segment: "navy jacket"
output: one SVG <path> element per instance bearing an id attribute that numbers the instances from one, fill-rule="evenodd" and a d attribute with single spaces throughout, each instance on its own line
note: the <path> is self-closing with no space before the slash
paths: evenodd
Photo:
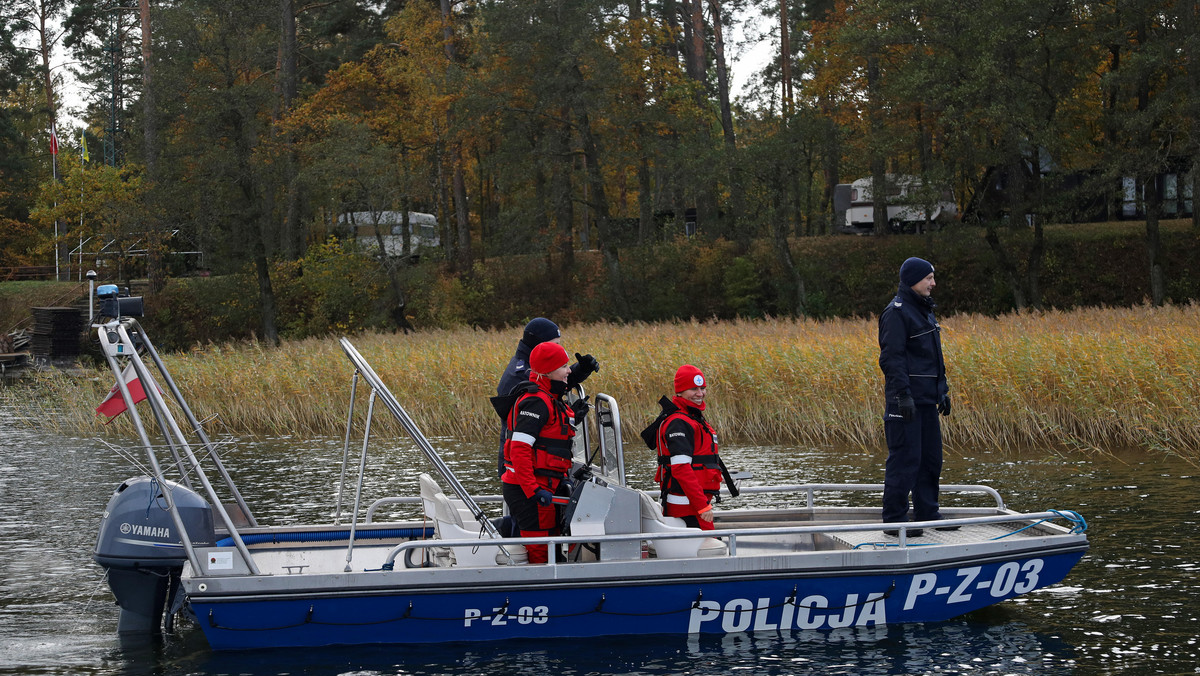
<path id="1" fill-rule="evenodd" d="M 531 352 L 530 348 L 522 342 L 518 342 L 515 353 L 506 367 L 498 383 L 497 390 L 497 396 L 508 395 L 519 384 L 528 380 L 529 357 Z"/>
<path id="2" fill-rule="evenodd" d="M 898 397 L 904 394 L 911 394 L 915 405 L 935 405 L 948 390 L 940 339 L 940 329 L 933 311 L 935 305 L 931 299 L 922 297 L 907 287 L 901 286 L 897 294 L 880 315 L 878 339 L 880 348 L 879 364 L 885 378 L 885 396 L 888 406 L 894 405 Z"/>
<path id="3" fill-rule="evenodd" d="M 529 380 L 529 359 L 532 349 L 523 342 L 519 341 L 514 354 L 504 371 L 497 385 L 497 395 L 502 396 L 510 394 L 516 386 Z M 571 371 L 567 381 L 569 388 L 587 379 L 591 372 L 582 368 L 579 362 L 571 365 Z"/>

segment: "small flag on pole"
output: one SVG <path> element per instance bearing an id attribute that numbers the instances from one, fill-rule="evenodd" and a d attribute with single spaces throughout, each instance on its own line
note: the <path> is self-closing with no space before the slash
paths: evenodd
<path id="1" fill-rule="evenodd" d="M 81 129 L 81 148 L 82 160 L 85 162 L 90 161 L 89 153 L 88 148 L 86 141 L 86 136 Z"/>
<path id="2" fill-rule="evenodd" d="M 114 384 L 106 398 L 95 409 L 98 415 L 109 417 L 105 424 L 109 423 L 127 409 L 124 399 L 121 395 L 119 385 Z M 132 402 L 134 405 L 147 398 L 143 386 L 137 375 L 132 363 L 129 363 L 122 373 L 122 378 L 125 382 L 129 391 Z"/>
<path id="3" fill-rule="evenodd" d="M 58 153 L 58 142 L 55 130 L 52 128 L 50 132 L 50 146 L 51 154 L 56 156 Z"/>

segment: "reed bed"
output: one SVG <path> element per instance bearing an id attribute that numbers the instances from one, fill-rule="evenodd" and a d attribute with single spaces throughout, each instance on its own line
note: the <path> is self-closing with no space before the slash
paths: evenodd
<path id="1" fill-rule="evenodd" d="M 1139 307 L 1023 313 L 998 318 L 961 314 L 941 321 L 954 410 L 943 426 L 948 450 L 1038 450 L 1102 452 L 1139 448 L 1197 460 L 1200 449 L 1200 305 L 1161 308 Z M 585 383 L 587 391 L 608 393 L 619 402 L 627 444 L 640 444 L 636 433 L 656 415 L 658 397 L 668 394 L 674 370 L 682 363 L 696 364 L 710 377 L 709 414 L 724 444 L 832 445 L 882 450 L 882 377 L 877 365 L 876 321 L 869 318 L 816 321 L 801 319 L 616 325 L 603 323 L 565 327 L 564 343 L 569 352 L 590 352 L 601 361 L 601 371 Z M 335 339 L 306 339 L 271 350 L 257 344 L 203 346 L 164 358 L 198 415 L 230 433 L 281 436 L 342 435 L 349 398 L 350 366 Z M 426 435 L 493 442 L 500 426 L 488 400 L 520 334 L 520 328 L 501 330 L 436 330 L 407 334 L 364 334 L 351 339 Z M 128 415 L 104 429 L 92 412 L 112 383 L 112 374 L 98 371 L 91 378 L 49 373 L 34 382 L 35 398 L 15 387 L 2 394 L 45 424 L 69 434 L 129 434 Z M 376 412 L 375 429 L 386 434 L 400 432 L 385 412 Z M 364 389 L 360 387 L 359 417 L 366 410 Z"/>

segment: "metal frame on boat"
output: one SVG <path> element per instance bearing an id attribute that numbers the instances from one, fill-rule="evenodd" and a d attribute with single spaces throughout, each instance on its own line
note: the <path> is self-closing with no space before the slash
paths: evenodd
<path id="1" fill-rule="evenodd" d="M 333 524 L 260 526 L 138 320 L 124 316 L 97 326 L 98 336 L 148 458 L 149 476 L 129 479 L 113 493 L 100 528 L 94 559 L 104 566 L 121 609 L 120 632 L 158 632 L 181 612 L 193 616 L 213 649 L 388 643 L 417 643 L 653 633 L 680 634 L 781 631 L 943 620 L 1059 582 L 1089 548 L 1082 516 L 1064 509 L 1021 514 L 1008 508 L 989 486 L 943 486 L 942 491 L 980 496 L 983 505 L 944 507 L 944 521 L 884 525 L 877 507 L 848 506 L 854 494 L 881 492 L 882 485 L 828 484 L 741 487 L 741 494 L 771 493 L 777 507 L 719 510 L 714 531 L 699 531 L 661 514 L 655 494 L 626 486 L 619 406 L 600 393 L 576 440 L 576 490 L 564 512 L 567 535 L 535 539 L 501 537 L 497 496 L 472 496 L 349 339 L 340 343 L 353 369 L 341 481 Z M 363 509 L 363 477 L 377 402 L 412 436 L 436 475 L 421 474 L 419 495 L 383 498 Z M 350 524 L 341 523 L 358 384 L 370 388 Z M 123 376 L 130 367 L 139 379 L 165 446 L 152 443 Z M 422 505 L 424 520 L 375 521 L 381 508 L 396 504 Z M 560 554 L 544 566 L 525 563 L 523 544 L 547 543 Z M 158 457 L 165 450 L 172 457 L 170 478 Z M 176 421 L 175 410 L 186 419 L 187 431 Z M 888 537 L 884 528 L 899 528 L 899 537 Z M 220 476 L 221 493 L 208 475 Z M 168 405 L 160 381 L 174 400 Z"/>

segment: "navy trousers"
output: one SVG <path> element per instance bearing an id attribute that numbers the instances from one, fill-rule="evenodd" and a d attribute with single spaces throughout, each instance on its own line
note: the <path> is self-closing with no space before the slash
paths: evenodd
<path id="1" fill-rule="evenodd" d="M 889 453 L 885 468 L 882 518 L 883 522 L 900 522 L 908 520 L 910 493 L 912 498 L 913 522 L 940 519 L 938 504 L 939 484 L 942 465 L 942 440 L 939 416 L 935 405 L 921 405 L 916 407 L 916 415 L 909 421 L 890 417 L 885 422 L 885 432 Z"/>

